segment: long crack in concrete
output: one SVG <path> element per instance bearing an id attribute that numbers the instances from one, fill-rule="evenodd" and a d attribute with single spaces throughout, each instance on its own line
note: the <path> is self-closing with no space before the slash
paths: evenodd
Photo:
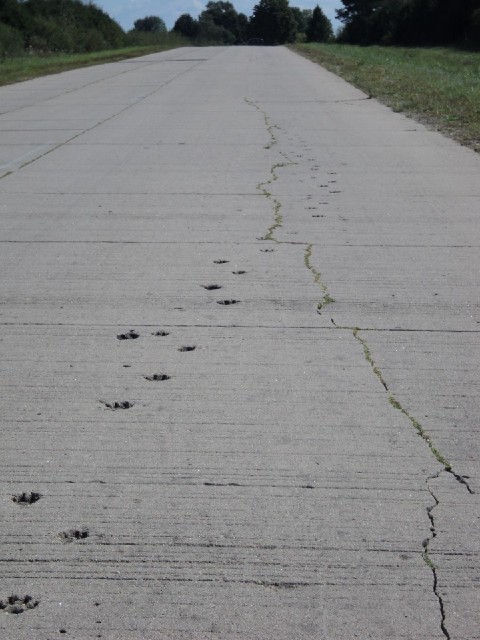
<path id="1" fill-rule="evenodd" d="M 429 551 L 430 542 L 437 536 L 433 512 L 439 504 L 439 500 L 430 486 L 430 481 L 439 477 L 441 473 L 450 473 L 470 494 L 474 494 L 466 479 L 455 471 L 445 455 L 439 451 L 422 425 L 399 401 L 390 390 L 383 374 L 374 359 L 370 348 L 366 340 L 360 334 L 361 330 L 357 327 L 349 327 L 337 325 L 332 317 L 332 323 L 336 330 L 351 332 L 355 340 L 361 344 L 364 357 L 370 366 L 374 374 L 386 392 L 389 404 L 395 409 L 399 411 L 408 419 L 418 435 L 427 445 L 436 461 L 442 465 L 444 469 L 426 478 L 426 488 L 435 502 L 426 509 L 431 535 L 422 541 L 422 559 L 432 572 L 433 582 L 433 591 L 438 602 L 441 620 L 440 627 L 444 637 L 450 640 L 451 636 L 446 625 L 446 615 L 445 604 L 440 591 L 437 569 L 430 556 Z M 279 179 L 276 169 L 298 164 L 290 160 L 286 154 L 282 153 L 287 161 L 283 163 L 274 163 L 270 169 L 271 177 L 267 180 L 258 184 L 257 189 L 272 202 L 274 217 L 274 221 L 264 236 L 257 239 L 273 241 L 278 244 L 285 244 L 275 236 L 275 232 L 283 226 L 282 202 L 271 194 L 267 187 Z M 309 243 L 305 245 L 303 260 L 305 267 L 312 273 L 315 284 L 319 286 L 322 292 L 322 298 L 317 304 L 317 313 L 321 313 L 325 306 L 335 302 L 320 271 L 312 265 L 313 244 Z M 271 141 L 263 148 L 270 149 L 278 143 L 278 139 L 272 130 L 280 128 L 272 123 L 267 113 L 255 102 L 246 98 L 246 102 L 262 114 Z"/>

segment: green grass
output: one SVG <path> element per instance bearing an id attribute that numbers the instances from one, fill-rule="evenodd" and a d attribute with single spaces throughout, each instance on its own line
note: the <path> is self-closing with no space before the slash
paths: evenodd
<path id="1" fill-rule="evenodd" d="M 363 47 L 333 44 L 297 44 L 290 48 L 347 80 L 368 94 L 378 99 L 396 111 L 402 112 L 424 123 L 449 135 L 461 143 L 480 152 L 480 53 L 440 48 Z"/>
<path id="2" fill-rule="evenodd" d="M 72 69 L 104 63 L 113 62 L 175 48 L 181 45 L 177 42 L 171 44 L 144 46 L 138 46 L 106 51 L 81 54 L 54 54 L 46 56 L 28 55 L 16 58 L 6 58 L 0 61 L 0 86 L 10 84 L 35 78 L 40 76 L 57 73 Z"/>

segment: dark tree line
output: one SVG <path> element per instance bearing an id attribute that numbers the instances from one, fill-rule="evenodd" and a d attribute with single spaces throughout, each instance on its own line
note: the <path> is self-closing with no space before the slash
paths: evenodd
<path id="1" fill-rule="evenodd" d="M 85 4 L 79 0 L 0 0 L 0 56 L 15 55 L 27 49 L 38 51 L 84 52 L 119 47 L 125 43 L 125 34 L 121 27 L 105 13 L 93 4 Z"/>
<path id="2" fill-rule="evenodd" d="M 339 36 L 340 41 L 356 44 L 382 44 L 426 46 L 459 45 L 480 46 L 480 0 L 342 0 L 343 7 L 337 11 L 337 16 L 344 26 Z"/>
<path id="3" fill-rule="evenodd" d="M 241 44 L 253 41 L 271 45 L 305 40 L 323 42 L 333 37 L 332 25 L 318 5 L 313 11 L 290 6 L 288 0 L 259 0 L 250 17 L 236 11 L 233 3 L 225 1 L 209 1 L 197 20 L 193 19 L 190 14 L 183 14 L 176 21 L 173 30 L 199 43 L 208 42 L 221 42 L 225 44 Z"/>
<path id="4" fill-rule="evenodd" d="M 159 16 L 146 16 L 135 21 L 133 29 L 127 33 L 107 14 L 90 1 L 84 0 L 0 0 L 0 60 L 6 56 L 19 55 L 26 51 L 40 53 L 63 52 L 70 53 L 87 52 L 139 44 L 147 45 L 162 42 L 169 35 L 164 21 Z M 288 0 L 259 0 L 250 17 L 238 12 L 230 1 L 208 1 L 197 20 L 185 13 L 178 18 L 173 29 L 174 34 L 183 36 L 195 44 L 241 44 L 253 41 L 268 44 L 281 44 L 297 41 L 325 41 L 333 37 L 332 25 L 318 6 L 313 11 L 290 7 Z"/>

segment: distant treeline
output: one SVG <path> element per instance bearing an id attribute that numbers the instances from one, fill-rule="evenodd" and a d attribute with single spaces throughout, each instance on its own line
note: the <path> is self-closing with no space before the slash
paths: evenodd
<path id="1" fill-rule="evenodd" d="M 93 3 L 80 0 L 0 0 L 0 59 L 20 55 L 26 52 L 41 54 L 56 53 L 80 53 L 113 49 L 134 45 L 149 45 L 163 42 L 168 36 L 164 21 L 155 17 L 152 25 L 148 18 L 138 21 L 138 27 L 126 33 L 119 24 Z"/>
<path id="2" fill-rule="evenodd" d="M 85 4 L 79 0 L 0 0 L 0 55 L 16 55 L 28 49 L 40 52 L 86 52 L 122 46 L 125 40 L 125 34 L 121 27 L 105 13 L 93 4 Z"/>
<path id="3" fill-rule="evenodd" d="M 183 14 L 176 20 L 173 30 L 199 44 L 207 42 L 219 42 L 225 44 L 243 44 L 250 43 L 267 45 L 309 41 L 324 42 L 333 39 L 332 24 L 318 5 L 313 10 L 291 7 L 288 0 L 260 0 L 254 7 L 252 16 L 248 17 L 242 13 L 238 13 L 231 2 L 215 1 L 207 2 L 205 9 L 196 20 L 189 14 Z"/>
<path id="4" fill-rule="evenodd" d="M 334 40 L 332 25 L 318 4 L 312 11 L 289 5 L 289 0 L 259 0 L 250 16 L 237 12 L 233 4 L 227 1 L 208 1 L 197 19 L 188 14 L 179 16 L 170 34 L 163 20 L 157 16 L 146 16 L 135 21 L 133 29 L 126 33 L 119 24 L 93 3 L 80 0 L 0 0 L 0 59 L 28 52 L 48 54 L 54 52 L 79 53 L 139 45 L 163 44 L 166 40 L 181 36 L 193 44 L 280 44 L 298 42 L 325 42 Z M 480 0 L 342 0 L 343 7 L 337 11 L 337 17 L 344 25 L 335 38 L 340 42 L 362 44 L 433 46 L 458 45 L 478 48 L 480 44 Z"/>
<path id="5" fill-rule="evenodd" d="M 409 46 L 447 46 L 452 45 L 480 47 L 480 0 L 342 0 L 343 8 L 337 11 L 337 16 L 343 23 L 343 28 L 338 35 L 338 41 L 356 44 L 404 45 Z"/>
<path id="6" fill-rule="evenodd" d="M 193 44 L 244 44 L 248 42 L 271 44 L 300 41 L 324 41 L 333 38 L 332 25 L 318 6 L 312 11 L 289 6 L 288 0 L 259 0 L 251 17 L 238 13 L 231 2 L 217 1 L 207 2 L 204 10 L 196 20 L 188 14 L 182 14 L 169 34 L 163 20 L 157 16 L 146 16 L 135 21 L 133 29 L 126 33 L 118 23 L 93 3 L 80 0 L 0 0 L 0 59 L 28 52 L 35 53 L 78 53 L 96 51 L 134 45 L 149 45 L 162 44 L 167 39 L 183 37 Z"/>

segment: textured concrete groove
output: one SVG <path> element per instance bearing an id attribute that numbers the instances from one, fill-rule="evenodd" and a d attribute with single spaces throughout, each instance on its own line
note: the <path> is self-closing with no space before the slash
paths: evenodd
<path id="1" fill-rule="evenodd" d="M 7 170 L 4 174 L 0 175 L 0 180 L 25 167 L 31 164 L 64 146 L 74 141 L 85 133 L 93 130 L 112 119 L 120 115 L 125 111 L 136 105 L 136 103 L 126 106 L 113 113 L 113 114 L 95 123 L 87 129 L 80 131 L 72 136 L 68 137 L 60 143 L 56 145 L 44 145 L 33 151 L 35 157 L 25 162 L 21 161 L 31 153 L 24 154 L 19 157 L 15 158 L 8 163 L 0 166 L 0 171 Z M 155 86 L 153 90 L 140 98 L 144 100 L 157 92 L 170 82 L 174 81 L 180 76 L 188 72 L 196 65 L 192 65 L 191 67 L 178 73 L 159 87 Z M 82 85 L 60 94 L 62 98 L 69 94 L 82 90 L 103 81 L 97 80 L 86 85 Z M 131 68 L 119 73 L 123 74 L 132 73 Z"/>
<path id="2" fill-rule="evenodd" d="M 332 323 L 336 329 L 351 331 L 355 339 L 361 343 L 365 359 L 371 367 L 375 375 L 388 395 L 388 400 L 391 405 L 405 415 L 414 427 L 417 433 L 427 444 L 433 455 L 444 468 L 444 472 L 450 473 L 472 495 L 473 491 L 464 477 L 454 471 L 451 464 L 433 444 L 431 439 L 417 419 L 410 415 L 408 411 L 402 406 L 390 391 L 382 373 L 373 359 L 370 349 L 365 339 L 359 335 L 359 329 L 354 327 L 339 327 L 332 318 Z M 441 594 L 437 570 L 428 553 L 429 538 L 425 538 L 423 545 L 424 549 L 423 556 L 425 563 L 432 569 L 433 579 L 433 590 L 438 602 L 440 613 L 440 628 L 446 639 L 451 637 L 446 625 L 446 618 L 445 603 Z M 323 281 L 321 272 L 312 265 L 311 260 L 313 245 L 308 243 L 304 259 L 305 265 L 313 274 L 315 283 L 320 287 L 324 296 L 317 306 L 317 312 L 320 313 L 324 305 L 335 301 L 329 294 L 327 284 Z M 281 199 L 274 198 L 263 186 L 278 180 L 273 168 L 272 171 L 273 178 L 266 183 L 261 183 L 260 187 L 266 197 L 271 199 L 274 206 L 275 221 L 265 238 L 280 244 L 282 241 L 273 236 L 273 232 L 282 227 L 284 219 L 279 213 L 283 206 Z M 428 481 L 438 476 L 440 471 L 426 479 L 428 490 L 435 502 L 433 506 L 427 508 L 428 517 L 431 524 L 431 540 L 437 536 L 435 525 L 432 513 L 434 508 L 439 505 L 439 501 L 429 486 Z M 271 118 L 263 111 L 266 123 L 271 122 Z M 275 145 L 279 140 L 275 138 Z M 336 194 L 342 191 L 335 191 Z M 306 207 L 310 209 L 315 207 Z"/>
<path id="3" fill-rule="evenodd" d="M 0 115 L 0 129 L 9 133 L 1 164 L 45 142 L 61 146 L 1 180 L 0 230 L 2 237 L 0 294 L 2 412 L 0 572 L 2 576 L 0 634 L 12 640 L 42 640 L 59 636 L 132 640 L 263 638 L 458 640 L 478 638 L 478 492 L 479 464 L 475 402 L 478 393 L 477 230 L 478 158 L 380 105 L 344 82 L 280 47 L 181 49 L 129 62 L 103 66 L 39 80 L 0 92 L 9 113 Z M 420 444 L 411 419 L 419 422 L 475 493 L 471 493 Z"/>
<path id="4" fill-rule="evenodd" d="M 332 318 L 332 322 L 336 330 L 346 329 L 351 331 L 353 336 L 362 346 L 365 359 L 371 367 L 376 377 L 388 394 L 388 400 L 393 407 L 399 410 L 409 419 L 419 436 L 426 442 L 437 461 L 444 466 L 445 471 L 451 472 L 459 482 L 465 485 L 468 491 L 472 492 L 465 479 L 454 472 L 450 464 L 432 443 L 430 438 L 424 431 L 422 427 L 400 404 L 390 392 L 381 372 L 373 359 L 371 352 L 365 339 L 360 336 L 357 328 L 349 327 L 339 327 Z M 282 203 L 281 199 L 276 198 L 266 189 L 267 185 L 271 185 L 279 179 L 274 170 L 289 165 L 277 163 L 273 165 L 270 171 L 272 176 L 267 182 L 259 183 L 258 188 L 264 196 L 272 202 L 274 221 L 265 236 L 258 239 L 270 240 L 278 244 L 283 244 L 273 234 L 283 226 Z M 422 556 L 426 565 L 431 569 L 433 578 L 433 592 L 438 602 L 440 614 L 440 629 L 445 637 L 450 640 L 450 635 L 446 627 L 445 603 L 440 592 L 437 570 L 428 553 L 429 538 L 425 538 L 422 544 L 423 548 Z M 321 290 L 323 295 L 321 301 L 316 304 L 317 313 L 321 314 L 323 307 L 336 301 L 330 296 L 327 284 L 322 278 L 321 272 L 313 266 L 311 261 L 313 245 L 308 243 L 304 255 L 304 264 L 313 276 L 314 282 Z M 428 480 L 438 477 L 438 473 L 426 480 L 426 486 L 435 503 L 426 509 L 430 524 L 431 540 L 437 536 L 432 511 L 440 503 L 428 485 Z M 272 127 L 269 116 L 258 105 L 254 105 L 264 116 L 265 123 L 273 142 L 265 147 L 269 149 L 279 141 L 272 133 Z"/>

